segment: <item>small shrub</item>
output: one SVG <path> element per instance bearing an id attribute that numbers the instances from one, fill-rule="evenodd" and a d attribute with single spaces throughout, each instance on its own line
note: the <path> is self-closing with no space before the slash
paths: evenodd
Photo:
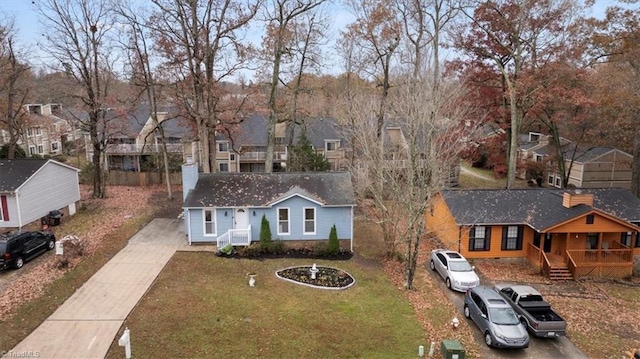
<path id="1" fill-rule="evenodd" d="M 283 240 L 276 240 L 271 242 L 269 247 L 268 249 L 268 253 L 275 254 L 283 254 L 287 252 L 288 251 L 288 247 L 287 246 Z"/>
<path id="2" fill-rule="evenodd" d="M 333 254 L 332 253 L 327 242 L 318 242 L 313 246 L 312 250 L 314 255 L 324 257 L 330 256 Z"/>
<path id="3" fill-rule="evenodd" d="M 218 252 L 224 255 L 232 255 L 234 252 L 234 248 L 231 244 L 227 244 L 218 250 Z"/>
<path id="4" fill-rule="evenodd" d="M 331 228 L 330 232 L 328 246 L 328 250 L 331 255 L 336 255 L 338 254 L 340 250 L 340 246 L 339 241 L 337 235 L 337 230 L 335 224 Z"/>
<path id="5" fill-rule="evenodd" d="M 252 244 L 252 245 L 244 247 L 239 247 L 238 252 L 239 256 L 244 257 L 253 257 L 258 256 L 263 253 L 262 247 L 260 245 L 256 245 Z"/>

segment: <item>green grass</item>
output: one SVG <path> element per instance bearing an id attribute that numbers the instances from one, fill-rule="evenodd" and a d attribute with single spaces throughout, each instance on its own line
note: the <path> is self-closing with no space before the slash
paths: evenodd
<path id="1" fill-rule="evenodd" d="M 275 271 L 288 266 L 311 264 L 308 260 L 284 259 L 258 260 L 218 258 L 210 253 L 179 252 L 175 255 L 148 292 L 125 322 L 132 334 L 133 355 L 138 358 L 180 357 L 235 358 L 300 358 L 304 357 L 323 358 L 392 358 L 414 356 L 417 346 L 424 343 L 423 332 L 412 307 L 403 294 L 394 287 L 381 269 L 373 269 L 354 261 L 317 261 L 318 265 L 337 267 L 346 271 L 356 278 L 356 285 L 343 291 L 315 289 L 284 281 L 275 276 Z M 115 340 L 107 358 L 120 358 L 123 352 Z M 248 272 L 258 273 L 256 287 L 248 287 Z"/>

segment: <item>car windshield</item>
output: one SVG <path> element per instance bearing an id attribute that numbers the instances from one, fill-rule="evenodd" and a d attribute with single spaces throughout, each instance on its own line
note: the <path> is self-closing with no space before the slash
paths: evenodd
<path id="1" fill-rule="evenodd" d="M 495 324 L 502 325 L 515 325 L 519 324 L 519 320 L 516 314 L 512 308 L 489 308 L 490 317 L 491 321 Z"/>
<path id="2" fill-rule="evenodd" d="M 458 272 L 464 272 L 471 271 L 473 270 L 470 264 L 466 261 L 451 261 L 449 267 L 451 271 Z"/>

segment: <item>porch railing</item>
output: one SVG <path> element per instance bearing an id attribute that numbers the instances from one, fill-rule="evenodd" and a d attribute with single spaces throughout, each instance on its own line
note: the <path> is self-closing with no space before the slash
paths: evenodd
<path id="1" fill-rule="evenodd" d="M 548 278 L 550 276 L 551 270 L 551 265 L 549 260 L 544 251 L 540 251 L 542 257 L 541 270 L 544 276 Z"/>
<path id="2" fill-rule="evenodd" d="M 600 264 L 614 264 L 627 263 L 631 262 L 633 257 L 631 249 L 628 248 L 624 249 L 604 249 L 600 250 L 596 249 L 592 250 L 567 250 L 567 254 L 573 259 L 576 265 L 597 263 Z"/>
<path id="3" fill-rule="evenodd" d="M 527 260 L 541 269 L 542 256 L 541 254 L 542 252 L 539 247 L 537 247 L 531 243 L 528 243 L 526 247 L 526 252 Z"/>
<path id="4" fill-rule="evenodd" d="M 231 229 L 217 238 L 217 246 L 219 249 L 229 244 L 236 246 L 248 246 L 251 242 L 251 225 L 246 229 Z"/>
<path id="5" fill-rule="evenodd" d="M 106 150 L 106 154 L 113 154 L 136 153 L 157 153 L 162 151 L 162 144 L 145 144 L 147 145 L 139 144 L 108 144 Z M 173 153 L 179 153 L 183 151 L 183 144 L 167 144 L 167 151 Z"/>

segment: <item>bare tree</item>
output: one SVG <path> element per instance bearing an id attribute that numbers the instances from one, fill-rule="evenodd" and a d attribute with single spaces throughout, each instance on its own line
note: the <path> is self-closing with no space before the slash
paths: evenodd
<path id="1" fill-rule="evenodd" d="M 156 90 L 159 86 L 155 74 L 157 70 L 151 65 L 150 57 L 151 49 L 150 42 L 151 38 L 146 25 L 148 18 L 143 18 L 144 10 L 140 8 L 134 8 L 129 4 L 120 3 L 117 8 L 117 12 L 126 30 L 124 32 L 125 40 L 122 44 L 127 52 L 131 73 L 131 77 L 134 81 L 134 85 L 141 87 L 146 95 L 146 99 L 149 105 L 150 111 L 150 116 L 153 122 L 154 128 L 146 135 L 149 136 L 154 133 L 158 132 L 160 136 L 161 150 L 163 160 L 166 186 L 167 186 L 167 196 L 170 201 L 173 198 L 171 184 L 169 163 L 166 139 L 163 126 L 159 118 L 158 93 Z"/>
<path id="2" fill-rule="evenodd" d="M 28 89 L 21 85 L 21 80 L 30 71 L 29 67 L 18 58 L 19 54 L 16 51 L 15 34 L 13 21 L 0 25 L 0 94 L 5 93 L 0 106 L 0 113 L 5 112 L 0 118 L 0 124 L 4 123 L 9 133 L 8 152 L 8 158 L 12 160 L 15 156 L 16 149 L 24 123 L 23 119 L 24 115 L 23 107 L 28 93 Z"/>
<path id="3" fill-rule="evenodd" d="M 435 92 L 430 72 L 415 80 L 411 71 L 396 80 L 399 85 L 393 88 L 390 93 L 388 121 L 384 125 L 383 129 L 391 139 L 381 152 L 377 133 L 378 127 L 371 104 L 375 102 L 372 98 L 360 97 L 355 106 L 360 116 L 349 129 L 350 137 L 354 139 L 353 148 L 358 153 L 354 168 L 352 168 L 357 196 L 370 217 L 375 219 L 387 236 L 386 240 L 390 250 L 402 252 L 405 266 L 405 288 L 411 289 L 417 265 L 420 242 L 427 232 L 424 220 L 425 212 L 431 204 L 434 194 L 443 188 L 448 181 L 450 166 L 459 161 L 459 154 L 464 148 L 467 128 L 463 125 L 467 110 L 458 104 L 464 92 L 459 82 L 443 81 Z"/>
<path id="4" fill-rule="evenodd" d="M 48 51 L 68 75 L 83 88 L 81 93 L 68 94 L 81 101 L 83 110 L 87 112 L 89 118 L 81 120 L 90 134 L 93 151 L 92 163 L 94 167 L 93 180 L 93 198 L 104 198 L 106 194 L 106 181 L 101 162 L 107 143 L 107 110 L 110 106 L 110 87 L 115 78 L 112 69 L 115 56 L 110 45 L 109 35 L 112 30 L 113 22 L 111 6 L 106 0 L 45 0 L 35 4 L 41 20 L 46 29 L 46 38 L 49 42 Z"/>
<path id="5" fill-rule="evenodd" d="M 216 147 L 210 145 L 211 131 L 221 126 L 222 119 L 219 114 L 227 110 L 221 108 L 225 103 L 226 92 L 221 82 L 247 67 L 246 62 L 250 49 L 243 40 L 241 31 L 246 29 L 250 21 L 257 13 L 261 0 L 232 1 L 196 0 L 187 1 L 177 0 L 152 0 L 155 9 L 153 17 L 149 24 L 152 28 L 156 47 L 163 59 L 163 68 L 168 72 L 167 77 L 176 83 L 174 95 L 186 116 L 193 121 L 197 128 L 202 167 L 204 172 L 215 171 Z M 239 111 L 236 103 L 231 111 Z"/>
<path id="6" fill-rule="evenodd" d="M 270 173 L 273 171 L 273 166 L 275 151 L 275 138 L 276 126 L 278 122 L 278 108 L 277 104 L 280 81 L 281 67 L 284 56 L 289 54 L 292 41 L 293 27 L 296 19 L 307 13 L 311 12 L 327 0 L 270 0 L 265 3 L 264 14 L 264 20 L 267 25 L 266 30 L 266 34 L 263 43 L 264 49 L 270 53 L 270 59 L 272 66 L 271 76 L 269 84 L 269 94 L 268 98 L 269 120 L 267 138 L 267 144 L 265 164 L 265 172 Z"/>

